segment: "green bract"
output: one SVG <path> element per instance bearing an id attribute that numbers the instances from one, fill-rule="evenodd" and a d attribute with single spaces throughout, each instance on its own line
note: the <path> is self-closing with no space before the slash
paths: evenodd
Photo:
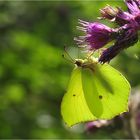
<path id="1" fill-rule="evenodd" d="M 91 121 L 99 119 L 110 119 L 117 115 L 118 115 L 124 112 L 128 111 L 128 99 L 130 91 L 130 86 L 128 82 L 122 74 L 118 71 L 112 67 L 110 65 L 106 64 L 103 65 L 96 62 L 96 61 L 92 59 L 86 60 L 88 59 L 84 60 L 76 60 L 75 64 L 77 64 L 72 73 L 69 84 L 67 92 L 64 96 L 62 101 L 61 108 L 61 112 L 64 120 L 68 126 L 71 126 L 78 123 L 82 122 Z"/>

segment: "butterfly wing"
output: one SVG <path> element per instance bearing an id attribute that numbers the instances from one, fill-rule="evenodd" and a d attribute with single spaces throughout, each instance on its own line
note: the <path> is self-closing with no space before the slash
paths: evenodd
<path id="1" fill-rule="evenodd" d="M 108 64 L 100 65 L 102 64 L 97 64 L 96 68 L 92 70 L 88 69 L 82 69 L 82 79 L 84 95 L 85 99 L 89 109 L 94 116 L 99 119 L 108 119 L 112 118 L 117 115 L 128 110 L 128 99 L 130 91 L 130 86 L 128 82 L 122 74 L 118 71 L 109 65 Z"/>
<path id="2" fill-rule="evenodd" d="M 69 84 L 68 89 L 62 100 L 61 107 L 61 113 L 64 120 L 67 124 L 69 126 L 71 126 L 77 123 L 88 121 L 96 119 L 93 115 L 89 109 L 86 101 L 84 95 L 82 85 L 81 68 L 77 67 L 73 70 L 73 71 L 71 76 Z"/>
<path id="3" fill-rule="evenodd" d="M 100 119 L 110 119 L 119 114 L 128 110 L 128 99 L 130 91 L 130 85 L 122 74 L 113 68 L 109 65 L 105 64 L 103 65 L 97 64 L 95 69 L 93 68 L 92 70 L 88 68 L 84 69 L 77 67 L 73 70 L 70 80 L 67 92 L 66 93 L 63 98 L 61 105 L 61 113 L 65 122 L 66 122 L 68 126 L 71 126 L 78 123 L 83 122 Z"/>

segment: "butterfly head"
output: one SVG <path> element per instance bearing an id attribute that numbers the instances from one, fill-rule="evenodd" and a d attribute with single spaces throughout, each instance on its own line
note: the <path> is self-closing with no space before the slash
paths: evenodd
<path id="1" fill-rule="evenodd" d="M 80 59 L 75 59 L 75 60 L 74 64 L 78 67 L 82 67 L 83 63 L 84 65 L 84 60 Z"/>

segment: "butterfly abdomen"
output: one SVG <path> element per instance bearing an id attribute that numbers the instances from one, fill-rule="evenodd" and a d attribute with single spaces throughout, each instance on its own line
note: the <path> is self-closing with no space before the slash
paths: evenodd
<path id="1" fill-rule="evenodd" d="M 98 61 L 92 58 L 88 58 L 83 60 L 81 59 L 76 59 L 74 64 L 78 67 L 82 67 L 80 68 L 84 69 L 86 68 L 91 70 L 94 71 L 95 71 L 95 68 L 98 62 L 96 62 Z"/>

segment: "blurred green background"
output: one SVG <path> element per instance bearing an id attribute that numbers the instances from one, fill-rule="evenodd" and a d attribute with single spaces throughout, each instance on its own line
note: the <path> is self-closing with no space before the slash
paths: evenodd
<path id="1" fill-rule="evenodd" d="M 60 104 L 67 87 L 71 72 L 74 66 L 61 57 L 64 51 L 64 45 L 68 46 L 71 55 L 76 57 L 77 51 L 71 51 L 72 46 L 78 47 L 72 39 L 80 34 L 76 29 L 78 19 L 81 19 L 89 21 L 97 21 L 96 17 L 100 16 L 99 9 L 109 4 L 113 6 L 117 5 L 125 9 L 127 9 L 122 1 L 86 1 L 82 0 L 80 1 L 5 1 L 0 1 L 0 138 L 79 138 L 132 138 L 133 136 L 125 132 L 123 125 L 123 119 L 120 123 L 120 125 L 114 121 L 110 126 L 89 132 L 86 128 L 86 124 L 78 125 L 72 128 L 67 128 L 62 119 L 60 112 Z M 140 53 L 139 42 L 136 45 L 124 51 L 111 62 L 112 65 L 123 73 L 132 85 L 132 89 L 134 89 L 140 85 L 140 58 L 139 60 Z M 101 21 L 101 22 L 111 26 L 116 26 L 106 21 Z"/>

